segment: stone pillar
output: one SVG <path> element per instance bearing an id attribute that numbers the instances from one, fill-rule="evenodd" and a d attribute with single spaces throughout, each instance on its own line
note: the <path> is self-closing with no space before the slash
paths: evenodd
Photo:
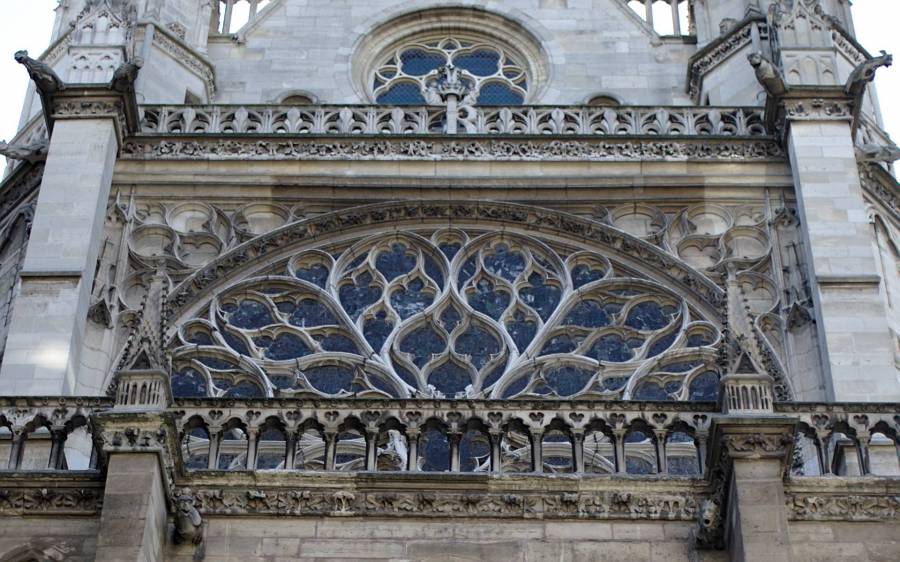
<path id="1" fill-rule="evenodd" d="M 154 453 L 114 453 L 109 458 L 95 561 L 100 562 L 153 561 L 162 560 L 167 526 L 167 515 L 166 500 L 158 455 Z"/>
<path id="2" fill-rule="evenodd" d="M 136 123 L 136 108 L 128 96 L 102 86 L 80 87 L 71 85 L 51 98 L 52 109 L 45 108 L 52 130 L 48 154 L 35 212 L 31 235 L 20 275 L 21 286 L 13 308 L 0 376 L 0 395 L 63 395 L 76 393 L 78 371 L 95 267 L 102 238 L 115 161 L 126 123 Z"/>
<path id="3" fill-rule="evenodd" d="M 821 360 L 828 399 L 838 401 L 900 401 L 900 380 L 894 356 L 895 345 L 888 326 L 888 308 L 879 290 L 881 280 L 879 276 L 871 231 L 862 194 L 851 126 L 854 102 L 837 89 L 835 96 L 823 98 L 800 92 L 784 100 L 786 119 L 786 142 L 789 152 L 804 239 L 804 255 L 814 303 L 816 326 L 819 335 Z"/>

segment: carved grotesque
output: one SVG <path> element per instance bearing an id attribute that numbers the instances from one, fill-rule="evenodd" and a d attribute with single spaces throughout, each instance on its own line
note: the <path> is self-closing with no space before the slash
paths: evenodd
<path id="1" fill-rule="evenodd" d="M 881 56 L 872 58 L 863 62 L 856 67 L 850 75 L 845 85 L 845 92 L 852 96 L 859 96 L 864 93 L 867 83 L 874 80 L 877 69 L 883 66 L 889 68 L 892 64 L 892 55 L 888 54 L 882 50 Z"/>
<path id="2" fill-rule="evenodd" d="M 114 71 L 112 79 L 110 83 L 110 89 L 123 93 L 129 93 L 134 91 L 134 85 L 143 62 L 139 57 L 122 64 Z"/>
<path id="3" fill-rule="evenodd" d="M 22 160 L 33 163 L 39 162 L 45 160 L 47 156 L 48 144 L 49 143 L 45 140 L 25 145 L 15 144 L 9 144 L 4 141 L 0 141 L 0 154 L 14 160 Z"/>
<path id="4" fill-rule="evenodd" d="M 194 504 L 194 500 L 193 496 L 185 492 L 177 497 L 177 509 L 175 515 L 175 543 L 188 543 L 199 544 L 203 539 L 203 524 L 202 519 Z"/>
<path id="5" fill-rule="evenodd" d="M 755 72 L 756 78 L 770 96 L 780 96 L 787 92 L 787 87 L 779 70 L 768 60 L 758 53 L 752 53 L 748 55 L 748 59 Z"/>
<path id="6" fill-rule="evenodd" d="M 710 548 L 718 548 L 721 544 L 723 540 L 723 527 L 721 517 L 721 510 L 718 502 L 712 499 L 706 499 L 700 504 L 697 516 L 697 529 L 695 533 L 695 538 L 699 546 Z"/>
<path id="7" fill-rule="evenodd" d="M 15 52 L 14 57 L 16 61 L 26 67 L 30 78 L 34 81 L 37 88 L 42 94 L 49 94 L 64 89 L 64 83 L 48 65 L 29 57 L 28 52 L 24 50 Z"/>
<path id="8" fill-rule="evenodd" d="M 888 145 L 868 144 L 864 144 L 859 150 L 862 160 L 868 162 L 880 162 L 889 164 L 900 159 L 900 148 L 893 144 Z"/>

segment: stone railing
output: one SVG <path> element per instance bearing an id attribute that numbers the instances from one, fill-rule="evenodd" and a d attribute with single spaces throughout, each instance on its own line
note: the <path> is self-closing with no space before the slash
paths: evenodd
<path id="1" fill-rule="evenodd" d="M 454 110 L 439 106 L 414 106 L 400 107 L 378 106 L 244 106 L 215 105 L 211 106 L 142 106 L 140 133 L 158 135 L 370 135 L 389 136 L 458 134 L 463 135 L 666 136 L 738 137 L 766 137 L 762 108 L 670 107 L 601 107 L 571 106 L 461 107 Z"/>

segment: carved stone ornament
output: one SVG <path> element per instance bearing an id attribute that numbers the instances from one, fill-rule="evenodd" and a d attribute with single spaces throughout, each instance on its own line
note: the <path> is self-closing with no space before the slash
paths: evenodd
<path id="1" fill-rule="evenodd" d="M 750 459 L 767 458 L 784 458 L 794 440 L 791 433 L 748 433 L 727 434 L 722 437 L 722 443 L 731 458 L 746 458 Z"/>
<path id="2" fill-rule="evenodd" d="M 9 487 L 0 487 L 0 514 L 8 516 L 18 516 L 42 514 L 67 515 L 94 515 L 99 513 L 102 507 L 103 499 L 103 489 L 99 487 L 67 487 L 53 486 L 29 488 L 23 488 L 20 484 Z"/>
<path id="3" fill-rule="evenodd" d="M 195 491 L 195 503 L 203 515 L 287 515 L 300 516 L 313 515 L 399 517 L 414 515 L 418 517 L 458 517 L 584 519 L 630 519 L 692 521 L 698 516 L 698 499 L 692 494 L 683 492 L 661 493 L 637 493 L 606 491 L 593 493 L 568 492 L 508 493 L 413 491 L 357 492 L 330 489 L 257 489 L 206 488 Z"/>
<path id="4" fill-rule="evenodd" d="M 170 140 L 141 138 L 131 140 L 124 145 L 122 158 L 132 160 L 390 160 L 402 160 L 581 161 L 692 160 L 733 161 L 781 160 L 785 154 L 776 142 L 767 140 L 690 142 L 682 140 L 609 142 L 603 141 L 518 140 L 514 141 L 480 140 L 453 141 L 449 140 L 386 140 L 321 141 L 252 139 L 200 139 Z"/>
<path id="5" fill-rule="evenodd" d="M 793 494 L 787 493 L 786 498 L 786 505 L 789 519 L 795 521 L 872 521 L 883 522 L 900 519 L 900 495 L 887 495 L 883 494 L 863 495 L 852 494 L 848 495 L 821 495 Z"/>
<path id="6" fill-rule="evenodd" d="M 851 119 L 853 115 L 853 104 L 851 100 L 845 99 L 813 98 L 785 99 L 785 113 L 788 120 L 841 120 L 845 121 Z"/>
<path id="7" fill-rule="evenodd" d="M 33 163 L 41 162 L 46 160 L 49 142 L 46 140 L 41 140 L 27 145 L 9 144 L 5 141 L 0 141 L 0 154 L 8 158 L 16 160 L 21 160 Z"/>
<path id="8" fill-rule="evenodd" d="M 198 510 L 195 505 L 195 500 L 189 489 L 183 489 L 176 498 L 176 505 L 174 539 L 176 543 L 189 543 L 198 544 L 203 541 L 204 523 Z"/>

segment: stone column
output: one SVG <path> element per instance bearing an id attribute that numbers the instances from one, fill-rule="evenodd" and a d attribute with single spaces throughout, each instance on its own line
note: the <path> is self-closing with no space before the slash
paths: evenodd
<path id="1" fill-rule="evenodd" d="M 107 470 L 107 474 L 95 561 L 100 562 L 151 561 L 162 560 L 167 524 L 166 500 L 158 455 L 145 453 L 116 453 L 110 455 Z"/>
<path id="2" fill-rule="evenodd" d="M 831 97 L 823 97 L 824 91 L 791 93 L 784 99 L 786 119 L 786 145 L 789 151 L 804 241 L 804 255 L 814 303 L 816 327 L 820 341 L 820 354 L 828 399 L 839 401 L 900 401 L 900 380 L 894 356 L 895 345 L 888 326 L 888 308 L 879 290 L 880 278 L 859 177 L 852 133 L 853 101 L 838 87 Z"/>
<path id="3" fill-rule="evenodd" d="M 80 87 L 72 85 L 53 96 L 49 121 L 53 124 L 48 154 L 35 212 L 31 235 L 20 275 L 21 286 L 13 308 L 3 362 L 0 368 L 0 393 L 8 395 L 62 395 L 75 393 L 83 339 L 95 267 L 101 243 L 115 160 L 126 122 L 136 122 L 136 110 L 127 97 L 104 86 Z M 126 118 L 126 108 L 135 113 L 133 118 Z"/>
<path id="4" fill-rule="evenodd" d="M 730 477 L 727 486 L 727 500 L 724 525 L 725 541 L 732 562 L 765 560 L 769 562 L 790 562 L 791 548 L 783 484 L 784 473 L 793 441 L 794 421 L 778 417 L 759 418 L 747 417 L 743 418 L 723 418 L 715 423 L 715 432 L 719 446 L 723 449 L 723 462 L 731 463 Z"/>

